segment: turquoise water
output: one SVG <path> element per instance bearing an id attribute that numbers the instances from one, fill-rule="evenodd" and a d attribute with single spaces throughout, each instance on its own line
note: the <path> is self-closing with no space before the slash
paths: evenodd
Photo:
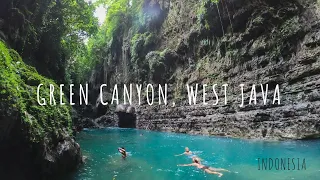
<path id="1" fill-rule="evenodd" d="M 77 140 L 81 145 L 84 155 L 88 157 L 84 166 L 69 179 L 82 180 L 190 180 L 222 179 L 231 180 L 254 180 L 258 179 L 273 180 L 289 180 L 293 179 L 314 180 L 319 179 L 320 175 L 320 141 L 303 141 L 269 142 L 211 137 L 169 133 L 152 132 L 133 129 L 129 129 L 108 128 L 97 130 L 86 130 L 82 132 L 77 136 Z M 304 157 L 306 164 L 306 170 L 258 170 L 258 158 L 300 158 L 300 168 Z M 182 164 L 191 163 L 191 158 L 187 156 L 182 156 L 176 157 L 173 155 L 183 153 L 186 145 L 198 156 L 203 160 L 203 164 L 213 167 L 229 169 L 231 172 L 222 173 L 225 174 L 220 178 L 215 175 L 205 173 L 201 170 L 194 167 L 177 167 L 177 164 Z M 123 160 L 117 150 L 121 146 L 125 147 L 129 153 L 128 159 Z M 139 135 L 143 132 L 143 136 Z"/>

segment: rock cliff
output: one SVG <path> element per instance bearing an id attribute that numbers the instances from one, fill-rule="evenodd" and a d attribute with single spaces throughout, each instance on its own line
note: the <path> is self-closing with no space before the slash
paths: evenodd
<path id="1" fill-rule="evenodd" d="M 131 27 L 123 27 L 122 31 L 117 31 L 109 45 L 105 58 L 93 73 L 90 81 L 93 88 L 92 95 L 97 97 L 98 88 L 100 84 L 105 83 L 109 85 L 127 83 L 170 83 L 169 98 L 176 103 L 175 107 L 165 106 L 150 106 L 145 103 L 136 107 L 137 113 L 137 127 L 143 129 L 199 134 L 252 138 L 277 139 L 304 139 L 320 137 L 320 7 L 319 1 L 313 0 L 304 1 L 300 0 L 262 0 L 258 1 L 244 0 L 221 0 L 217 2 L 209 0 L 200 1 L 192 0 L 188 1 L 168 0 L 159 1 L 145 0 L 143 6 L 143 14 L 146 18 L 144 26 L 137 31 L 133 31 Z M 207 100 L 209 105 L 188 105 L 185 84 L 193 85 L 197 83 L 202 84 L 229 84 L 228 98 L 234 100 L 225 105 L 221 102 L 215 106 L 213 96 L 208 93 Z M 267 105 L 263 105 L 260 84 L 264 85 L 268 84 L 270 89 L 274 89 L 279 84 L 281 95 L 281 105 L 273 105 L 272 100 L 268 100 Z M 253 106 L 248 103 L 252 84 L 257 84 L 258 104 Z M 240 92 L 239 84 L 244 84 L 245 107 L 239 107 Z M 273 98 L 273 93 L 269 92 L 268 96 Z"/>

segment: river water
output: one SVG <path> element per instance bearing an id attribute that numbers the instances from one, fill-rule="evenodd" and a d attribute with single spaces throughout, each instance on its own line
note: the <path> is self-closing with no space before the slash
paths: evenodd
<path id="1" fill-rule="evenodd" d="M 134 129 L 106 128 L 107 129 L 92 130 L 88 129 L 83 131 L 77 136 L 77 140 L 80 144 L 84 154 L 87 158 L 86 163 L 80 169 L 67 179 L 82 180 L 203 180 L 210 179 L 243 180 L 254 180 L 258 179 L 267 180 L 316 180 L 320 179 L 320 141 L 299 141 L 267 142 L 255 140 L 244 140 L 238 139 L 189 135 L 146 131 Z M 192 167 L 178 167 L 177 164 L 184 164 L 191 163 L 191 158 L 187 156 L 173 156 L 177 154 L 183 153 L 186 146 L 198 156 L 202 159 L 202 163 L 209 166 L 217 168 L 225 168 L 232 172 L 223 172 L 223 176 L 219 178 L 217 175 L 207 174 L 202 170 Z M 125 147 L 129 155 L 124 161 L 117 150 L 118 147 Z M 282 171 L 277 162 L 277 157 L 281 166 L 280 162 L 286 160 L 286 165 L 282 164 Z M 273 160 L 273 167 L 269 168 Z M 267 165 L 267 169 L 261 167 L 265 165 Z M 292 170 L 294 165 L 296 170 Z M 262 159 L 265 161 L 262 165 Z"/>

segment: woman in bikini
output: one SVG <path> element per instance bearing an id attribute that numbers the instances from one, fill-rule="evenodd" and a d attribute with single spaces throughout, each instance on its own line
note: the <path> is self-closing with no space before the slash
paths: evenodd
<path id="1" fill-rule="evenodd" d="M 205 171 L 206 172 L 210 174 L 215 174 L 219 176 L 217 177 L 221 177 L 223 174 L 219 172 L 216 171 L 225 171 L 229 172 L 228 170 L 219 168 L 220 169 L 210 167 L 208 166 L 202 165 L 200 159 L 196 157 L 193 157 L 192 159 L 193 163 L 189 164 L 181 164 L 176 166 L 194 166 Z"/>

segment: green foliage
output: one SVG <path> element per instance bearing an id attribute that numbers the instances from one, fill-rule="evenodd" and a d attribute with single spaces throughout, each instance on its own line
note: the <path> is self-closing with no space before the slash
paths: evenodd
<path id="1" fill-rule="evenodd" d="M 137 0 L 133 1 L 129 0 L 119 0 L 115 1 L 109 0 L 105 1 L 101 0 L 96 3 L 96 6 L 101 5 L 107 7 L 107 11 L 106 18 L 104 22 L 100 28 L 98 35 L 99 38 L 94 38 L 96 40 L 102 40 L 100 38 L 105 38 L 103 40 L 107 41 L 111 39 L 113 37 L 113 33 L 117 30 L 122 27 L 130 27 L 132 22 L 136 24 L 140 24 L 138 23 L 142 21 L 141 19 L 142 15 L 142 5 L 144 1 L 142 0 Z"/>
<path id="2" fill-rule="evenodd" d="M 131 40 L 131 59 L 133 71 L 135 72 L 136 77 L 140 77 L 140 81 L 145 81 L 148 77 L 149 63 L 147 59 L 145 57 L 155 44 L 156 40 L 156 36 L 153 33 L 147 32 L 142 34 L 139 33 L 135 34 Z"/>
<path id="3" fill-rule="evenodd" d="M 111 3 L 107 3 L 108 7 L 108 14 L 107 12 L 105 23 L 103 24 L 103 28 L 105 28 L 105 32 L 107 37 L 109 38 L 111 37 L 113 32 L 123 23 L 127 23 L 128 16 L 127 18 L 126 13 L 128 12 L 129 4 L 129 0 L 117 0 L 119 1 L 114 1 Z"/>
<path id="4" fill-rule="evenodd" d="M 90 58 L 90 53 L 88 48 L 84 41 L 84 40 L 89 38 L 93 35 L 98 31 L 98 26 L 97 19 L 93 15 L 94 9 L 95 11 L 95 6 L 87 3 L 83 1 L 73 1 L 73 3 L 70 3 L 70 7 L 65 9 L 65 14 L 69 14 L 71 16 L 65 18 L 69 33 L 63 37 L 61 43 L 64 48 L 66 53 L 69 54 L 69 60 L 66 66 L 66 79 L 67 83 L 83 83 L 83 77 L 88 77 L 90 71 L 95 64 L 95 61 Z"/>
<path id="5" fill-rule="evenodd" d="M 200 18 L 200 17 L 204 15 L 205 13 L 206 15 L 206 11 L 207 11 L 205 7 L 204 8 L 204 3 L 201 3 L 197 10 L 197 15 L 199 20 Z"/>
<path id="6" fill-rule="evenodd" d="M 159 69 L 163 70 L 162 73 L 163 73 L 165 69 L 165 65 L 164 63 L 165 57 L 164 59 L 163 53 L 154 51 L 154 52 L 149 53 L 147 57 L 145 58 L 147 58 L 149 62 L 149 66 L 151 73 L 151 74 L 155 74 L 155 73 L 160 70 Z"/>
<path id="7" fill-rule="evenodd" d="M 0 43 L 0 112 L 2 116 L 11 121 L 16 121 L 16 123 L 21 123 L 27 140 L 31 142 L 39 143 L 39 142 L 60 140 L 65 132 L 71 133 L 71 118 L 70 113 L 71 107 L 68 105 L 57 105 L 39 106 L 36 100 L 38 84 L 44 84 L 47 88 L 40 91 L 42 97 L 49 98 L 49 89 L 48 91 L 49 84 L 53 84 L 57 90 L 59 88 L 53 81 L 45 78 L 37 73 L 37 72 L 34 68 L 29 66 L 24 63 L 16 51 L 7 49 L 5 45 L 1 42 Z M 60 99 L 59 91 L 55 91 L 54 96 L 56 100 Z M 65 97 L 64 100 L 66 102 Z"/>
<path id="8" fill-rule="evenodd" d="M 168 77 L 170 69 L 168 62 L 168 61 L 165 56 L 168 51 L 168 50 L 166 49 L 162 51 L 153 51 L 147 54 L 146 56 L 146 60 L 147 60 L 149 65 L 149 69 L 151 76 L 152 80 L 156 83 L 162 83 L 166 81 Z"/>
<path id="9" fill-rule="evenodd" d="M 96 18 L 93 16 L 94 10 L 94 5 L 86 2 L 85 0 L 61 0 L 57 1 L 47 0 L 36 0 L 32 1 L 28 0 L 24 1 L 16 0 L 3 0 L 0 4 L 0 6 L 8 6 L 2 17 L 4 24 L 0 28 L 7 37 L 6 42 L 22 56 L 23 60 L 36 67 L 39 73 L 54 79 L 60 82 L 65 82 L 65 68 L 73 54 L 78 47 L 78 43 L 83 43 L 83 39 L 87 38 L 96 32 L 98 23 Z"/>
<path id="10" fill-rule="evenodd" d="M 95 11 L 95 6 L 92 5 L 87 3 L 83 0 L 65 0 L 61 2 L 63 2 L 63 6 L 61 9 L 62 12 L 64 25 L 66 28 L 65 34 L 69 36 L 73 35 L 82 36 L 89 36 L 97 31 L 97 20 L 93 15 L 94 9 Z"/>
<path id="11" fill-rule="evenodd" d="M 81 43 L 79 43 L 77 49 L 74 50 L 73 55 L 70 59 L 70 60 L 66 68 L 67 70 L 66 78 L 68 83 L 78 84 L 82 84 L 86 82 L 85 81 L 84 77 L 88 77 L 89 76 L 92 69 L 96 63 L 91 57 L 90 54 L 89 50 L 85 44 Z"/>
<path id="12" fill-rule="evenodd" d="M 275 32 L 271 34 L 269 39 L 272 39 L 272 41 L 266 42 L 266 48 L 270 47 L 272 50 L 270 51 L 270 55 L 271 57 L 276 59 L 280 56 L 284 56 L 284 52 L 283 54 L 284 49 L 289 49 L 291 48 L 287 47 L 285 47 L 291 43 L 287 43 L 291 41 L 296 41 L 296 39 L 301 33 L 302 28 L 301 27 L 301 23 L 299 23 L 299 19 L 298 17 L 294 17 L 286 21 L 280 26 L 278 31 L 273 31 Z"/>
<path id="13" fill-rule="evenodd" d="M 204 19 L 205 24 L 205 28 L 208 29 L 209 29 L 209 26 L 208 21 L 209 20 L 205 19 L 204 18 L 207 13 L 207 10 L 205 6 L 205 1 L 202 1 L 202 3 L 199 3 L 199 7 L 197 9 L 197 16 L 198 22 L 200 25 L 202 20 L 203 21 Z"/>
<path id="14" fill-rule="evenodd" d="M 141 34 L 138 33 L 134 35 L 131 41 L 131 48 L 132 46 L 131 57 L 134 58 L 132 59 L 137 58 L 140 56 L 145 56 L 147 52 L 146 52 L 148 48 L 149 50 L 151 45 L 152 46 L 154 45 L 156 40 L 156 36 L 152 33 L 148 32 Z"/>
<path id="15" fill-rule="evenodd" d="M 121 34 L 125 31 L 129 31 L 136 33 L 144 20 L 143 18 L 142 5 L 145 0 L 137 0 L 133 1 L 127 0 L 120 0 L 116 1 L 106 0 L 100 0 L 95 3 L 94 7 L 97 7 L 101 5 L 107 8 L 107 12 L 106 17 L 104 23 L 100 27 L 97 33 L 93 36 L 89 38 L 87 45 L 80 45 L 77 49 L 72 57 L 71 63 L 68 66 L 68 76 L 69 82 L 72 81 L 78 83 L 82 82 L 86 80 L 90 72 L 95 66 L 99 62 L 101 62 L 107 58 L 111 56 L 109 49 L 111 48 L 111 44 L 119 44 L 118 39 L 120 34 Z M 151 36 L 146 39 L 146 44 L 152 41 Z"/>
<path id="16" fill-rule="evenodd" d="M 219 2 L 219 0 L 206 0 L 202 1 L 202 3 L 199 3 L 199 7 L 197 9 L 198 23 L 201 23 L 202 20 L 204 24 L 204 26 L 208 31 L 210 28 L 210 26 L 207 18 L 205 18 L 207 13 L 206 3 L 207 5 L 207 3 L 211 3 L 218 4 Z"/>

